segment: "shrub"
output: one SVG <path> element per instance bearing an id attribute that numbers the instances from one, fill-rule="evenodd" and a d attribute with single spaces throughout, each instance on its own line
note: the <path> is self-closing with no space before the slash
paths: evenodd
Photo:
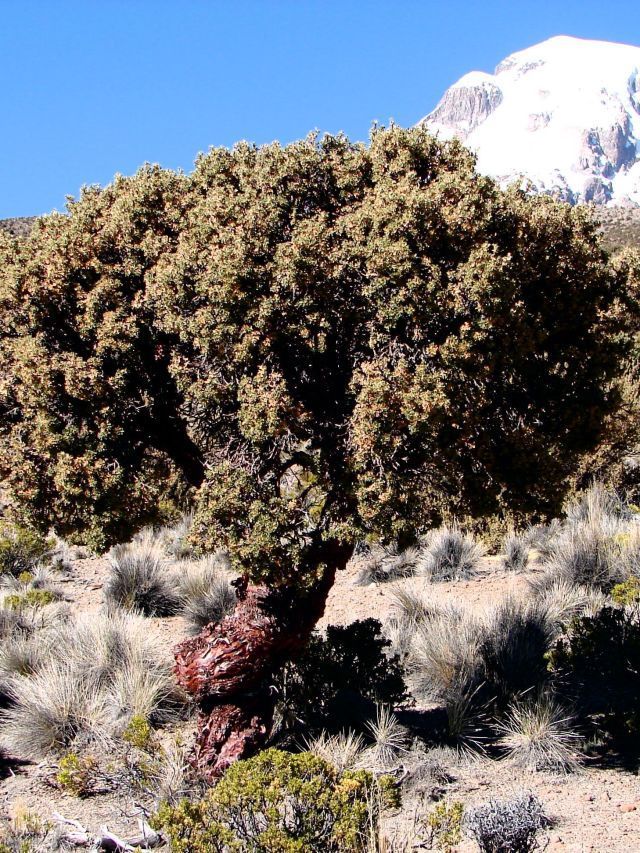
<path id="1" fill-rule="evenodd" d="M 11 610 L 22 611 L 27 608 L 40 608 L 52 603 L 57 599 L 52 590 L 38 589 L 30 589 L 22 593 L 16 593 L 5 596 L 3 602 L 3 606 Z"/>
<path id="2" fill-rule="evenodd" d="M 442 527 L 431 534 L 420 554 L 416 568 L 418 573 L 423 575 L 434 581 L 449 581 L 469 577 L 475 573 L 481 560 L 485 554 L 485 550 L 471 535 L 463 533 L 456 525 Z"/>
<path id="3" fill-rule="evenodd" d="M 179 594 L 181 613 L 188 622 L 193 633 L 197 633 L 208 624 L 220 622 L 227 615 L 233 612 L 237 601 L 236 593 L 231 583 L 231 575 L 228 569 L 228 561 L 215 555 L 199 561 L 180 566 L 179 583 Z"/>
<path id="4" fill-rule="evenodd" d="M 468 832 L 476 841 L 482 853 L 529 853 L 539 848 L 538 837 L 539 833 L 548 823 L 539 800 L 532 793 L 523 793 L 511 799 L 502 801 L 492 800 L 468 812 L 464 822 Z"/>
<path id="5" fill-rule="evenodd" d="M 456 801 L 451 803 L 443 802 L 439 803 L 427 818 L 426 823 L 429 833 L 429 847 L 435 847 L 445 853 L 450 853 L 460 843 L 462 832 L 462 825 L 464 810 L 464 804 Z"/>
<path id="6" fill-rule="evenodd" d="M 374 790 L 377 783 L 382 788 L 385 801 L 397 805 L 397 796 L 388 779 L 383 777 L 378 783 L 365 771 L 348 771 L 340 773 L 325 761 L 309 753 L 294 754 L 268 749 L 257 756 L 233 765 L 218 784 L 198 802 L 183 801 L 176 807 L 162 806 L 152 823 L 153 827 L 166 834 L 175 853 L 199 853 L 203 851 L 229 851 L 298 853 L 336 851 L 365 851 L 367 832 L 378 820 Z"/>
<path id="7" fill-rule="evenodd" d="M 62 789 L 79 797 L 85 797 L 93 793 L 97 764 L 95 757 L 89 755 L 81 756 L 74 752 L 68 752 L 60 759 L 56 776 L 56 780 Z"/>
<path id="8" fill-rule="evenodd" d="M 522 571 L 527 568 L 529 557 L 529 546 L 526 540 L 521 536 L 519 536 L 512 532 L 507 537 L 505 541 L 504 548 L 503 564 L 506 569 L 510 571 Z"/>
<path id="9" fill-rule="evenodd" d="M 498 745 L 505 749 L 506 756 L 518 766 L 530 771 L 542 770 L 568 772 L 577 770 L 580 766 L 580 758 L 577 749 L 581 739 L 575 728 L 575 719 L 548 694 L 543 694 L 532 699 L 515 703 L 509 709 L 504 719 L 498 724 L 498 730 L 502 736 Z"/>
<path id="10" fill-rule="evenodd" d="M 350 725 L 360 726 L 375 713 L 375 704 L 394 706 L 406 698 L 404 679 L 397 657 L 386 656 L 390 643 L 382 634 L 380 624 L 375 618 L 355 622 L 348 626 L 328 626 L 325 637 L 314 635 L 304 653 L 297 661 L 287 664 L 276 680 L 276 685 L 280 698 L 280 714 L 286 720 L 301 721 L 307 729 L 318 731 L 324 728 L 335 731 Z"/>
<path id="11" fill-rule="evenodd" d="M 623 606 L 632 606 L 640 604 L 640 578 L 634 575 L 626 580 L 614 586 L 611 591 L 611 598 L 617 604 Z"/>
<path id="12" fill-rule="evenodd" d="M 154 740 L 154 732 L 148 720 L 143 715 L 133 715 L 122 734 L 123 740 L 135 748 L 142 751 L 148 751 L 153 746 Z"/>
<path id="13" fill-rule="evenodd" d="M 637 611 L 605 606 L 597 616 L 584 616 L 575 619 L 562 637 L 556 643 L 549 656 L 551 668 L 563 689 L 575 701 L 581 713 L 589 718 L 597 730 L 609 737 L 621 748 L 637 750 L 640 745 L 640 707 L 637 700 L 640 695 L 640 627 Z"/>
<path id="14" fill-rule="evenodd" d="M 6 573 L 16 577 L 24 571 L 31 571 L 38 562 L 49 550 L 49 543 L 45 537 L 31 529 L 17 524 L 13 524 L 6 521 L 0 521 L 0 574 Z"/>
<path id="15" fill-rule="evenodd" d="M 178 606 L 178 597 L 168 572 L 166 560 L 153 539 L 147 537 L 128 544 L 115 546 L 110 552 L 111 571 L 105 587 L 105 598 L 108 603 L 117 605 L 129 610 L 136 610 L 148 616 L 167 616 L 176 613 Z"/>

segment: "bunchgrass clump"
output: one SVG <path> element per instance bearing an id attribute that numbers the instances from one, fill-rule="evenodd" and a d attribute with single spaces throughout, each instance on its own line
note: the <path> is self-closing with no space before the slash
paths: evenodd
<path id="1" fill-rule="evenodd" d="M 397 544 L 386 546 L 376 544 L 367 548 L 356 557 L 359 571 L 355 584 L 362 586 L 374 583 L 384 583 L 412 576 L 416 572 L 416 568 L 421 552 L 420 545 L 411 546 L 403 550 L 399 548 Z"/>
<path id="2" fill-rule="evenodd" d="M 222 552 L 200 560 L 178 565 L 178 579 L 180 611 L 188 622 L 192 633 L 197 633 L 208 624 L 220 622 L 234 610 L 237 600 L 236 594 L 232 584 L 232 578 L 226 553 Z"/>
<path id="3" fill-rule="evenodd" d="M 166 558 L 158 546 L 153 536 L 146 536 L 127 544 L 115 546 L 109 553 L 111 568 L 109 577 L 105 586 L 105 598 L 108 604 L 116 605 L 128 610 L 136 611 L 148 616 L 168 616 L 177 613 L 179 601 L 174 581 L 169 572 Z"/>
<path id="4" fill-rule="evenodd" d="M 365 741 L 361 734 L 349 730 L 333 734 L 323 731 L 315 737 L 308 739 L 305 744 L 307 750 L 334 767 L 340 772 L 355 769 L 362 765 L 365 748 Z"/>
<path id="5" fill-rule="evenodd" d="M 367 753 L 369 766 L 377 770 L 388 769 L 396 763 L 400 757 L 408 752 L 410 741 L 409 731 L 400 724 L 390 708 L 383 706 L 378 706 L 375 720 L 369 721 L 366 726 L 373 743 Z"/>
<path id="6" fill-rule="evenodd" d="M 103 741 L 122 732 L 134 717 L 140 716 L 153 723 L 175 718 L 183 706 L 184 699 L 176 684 L 159 642 L 142 618 L 117 611 L 111 614 L 87 615 L 77 620 L 54 623 L 37 635 L 37 651 L 15 646 L 13 662 L 8 658 L 11 644 L 4 653 L 14 668 L 5 681 L 10 705 L 3 713 L 0 733 L 4 743 L 10 751 L 19 756 L 39 758 L 52 751 L 60 751 L 73 747 L 75 742 Z"/>
<path id="7" fill-rule="evenodd" d="M 467 578 L 476 573 L 480 564 L 486 553 L 484 547 L 469 534 L 463 532 L 456 524 L 444 526 L 431 533 L 420 553 L 416 566 L 417 573 L 426 577 L 433 581 L 449 581 Z"/>
<path id="8" fill-rule="evenodd" d="M 12 706 L 2 713 L 1 733 L 3 742 L 11 752 L 21 757 L 38 759 L 52 751 L 66 750 L 79 737 L 102 737 L 107 729 L 107 716 L 103 694 L 79 677 L 77 671 L 68 663 L 53 660 L 31 676 L 14 679 L 11 685 Z"/>
<path id="9" fill-rule="evenodd" d="M 504 568 L 509 571 L 518 572 L 524 571 L 527 567 L 529 559 L 529 546 L 525 538 L 512 532 L 507 537 L 504 544 L 503 562 Z"/>
<path id="10" fill-rule="evenodd" d="M 578 770 L 582 764 L 579 749 L 581 738 L 575 728 L 575 719 L 549 694 L 544 694 L 514 703 L 498 726 L 501 737 L 498 745 L 505 750 L 505 757 L 521 768 L 530 771 L 548 771 L 566 773 Z"/>

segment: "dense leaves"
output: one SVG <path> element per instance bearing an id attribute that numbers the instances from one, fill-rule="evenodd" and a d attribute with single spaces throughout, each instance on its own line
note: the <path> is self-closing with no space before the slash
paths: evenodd
<path id="1" fill-rule="evenodd" d="M 406 537 L 440 520 L 444 511 L 471 514 L 555 510 L 580 456 L 597 440 L 605 416 L 617 401 L 609 384 L 624 346 L 616 331 L 624 267 L 610 267 L 586 215 L 546 198 L 531 198 L 516 189 L 505 192 L 475 173 L 473 157 L 456 142 L 440 143 L 421 129 L 392 129 L 374 131 L 368 148 L 338 136 L 259 148 L 245 144 L 204 154 L 189 177 L 150 166 L 101 190 L 89 187 L 68 213 L 42 219 L 28 239 L 1 238 L 0 304 L 5 320 L 0 338 L 0 465 L 26 520 L 103 546 L 124 537 L 176 498 L 195 504 L 195 540 L 205 548 L 227 545 L 238 568 L 271 585 L 306 582 L 316 574 L 319 541 Z"/>

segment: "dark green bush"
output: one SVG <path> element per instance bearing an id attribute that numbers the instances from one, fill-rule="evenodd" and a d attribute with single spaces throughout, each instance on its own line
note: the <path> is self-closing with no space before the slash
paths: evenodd
<path id="1" fill-rule="evenodd" d="M 216 787 L 208 791 L 204 798 L 196 802 L 184 800 L 176 807 L 163 805 L 151 824 L 167 836 L 174 853 L 231 853 L 306 853 L 335 851 L 365 851 L 369 831 L 376 826 L 381 805 L 398 805 L 397 793 L 387 776 L 377 781 L 366 771 L 348 771 L 340 773 L 328 763 L 310 753 L 295 754 L 269 749 L 250 759 L 234 764 Z"/>
<path id="2" fill-rule="evenodd" d="M 280 709 L 286 722 L 293 724 L 301 723 L 306 730 L 332 729 L 338 730 L 347 726 L 357 727 L 375 714 L 375 704 L 394 706 L 406 699 L 405 684 L 398 656 L 387 656 L 386 651 L 391 644 L 382 634 L 380 621 L 370 618 L 344 626 L 328 626 L 325 638 L 318 634 L 314 635 L 303 655 L 294 662 L 289 662 L 278 677 L 276 686 L 280 695 Z"/>
<path id="3" fill-rule="evenodd" d="M 556 644 L 549 656 L 551 668 L 559 682 L 575 701 L 582 714 L 591 721 L 597 731 L 609 738 L 620 748 L 637 750 L 640 745 L 640 627 L 637 611 L 611 607 L 602 609 L 597 616 L 586 616 L 575 619 L 567 632 Z"/>

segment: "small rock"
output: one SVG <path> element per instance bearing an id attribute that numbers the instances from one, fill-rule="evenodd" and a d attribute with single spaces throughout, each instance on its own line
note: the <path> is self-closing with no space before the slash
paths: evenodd
<path id="1" fill-rule="evenodd" d="M 621 812 L 626 813 L 632 812 L 637 810 L 637 806 L 635 804 L 631 803 L 624 803 L 626 804 L 621 804 L 619 807 Z"/>

